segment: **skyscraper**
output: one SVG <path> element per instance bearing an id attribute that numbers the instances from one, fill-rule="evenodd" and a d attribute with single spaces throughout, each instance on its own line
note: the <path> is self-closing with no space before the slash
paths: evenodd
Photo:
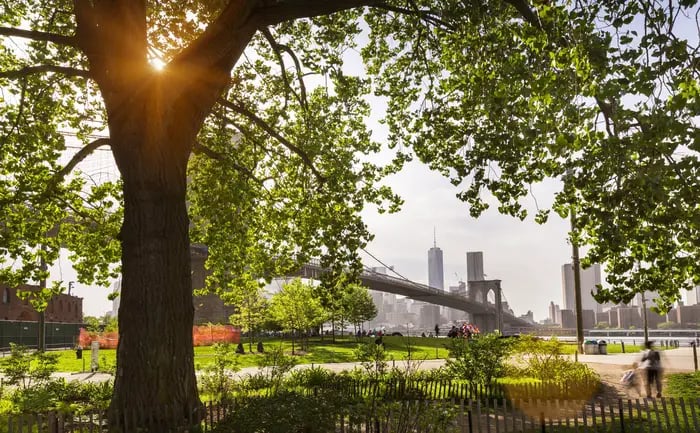
<path id="1" fill-rule="evenodd" d="M 700 304 L 700 286 L 695 286 L 694 288 L 687 292 L 687 305 L 695 305 Z"/>
<path id="2" fill-rule="evenodd" d="M 436 241 L 434 238 L 434 246 L 428 250 L 428 285 L 431 287 L 444 290 L 444 280 L 443 257 L 442 250 L 436 246 Z"/>
<path id="3" fill-rule="evenodd" d="M 441 290 L 444 290 L 444 278 L 443 257 L 442 250 L 437 247 L 435 235 L 434 236 L 434 246 L 428 250 L 428 286 Z M 440 307 L 436 305 L 427 304 L 422 307 L 423 324 L 427 327 L 431 327 L 435 324 L 439 324 L 441 321 Z"/>
<path id="4" fill-rule="evenodd" d="M 603 312 L 603 305 L 597 303 L 590 292 L 597 292 L 597 285 L 602 284 L 600 264 L 593 264 L 591 267 L 581 270 L 580 274 L 581 278 L 581 292 L 582 306 L 583 310 L 592 310 L 597 313 Z M 563 302 L 563 309 L 575 311 L 574 273 L 572 264 L 568 263 L 562 266 L 562 280 Z"/>
<path id="5" fill-rule="evenodd" d="M 477 252 L 467 252 L 467 281 L 480 281 L 484 280 L 483 261 L 483 252 L 479 251 Z"/>

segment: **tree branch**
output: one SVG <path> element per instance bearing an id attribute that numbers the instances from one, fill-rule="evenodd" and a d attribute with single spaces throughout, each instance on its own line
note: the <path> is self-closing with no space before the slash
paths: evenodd
<path id="1" fill-rule="evenodd" d="M 291 151 L 299 156 L 303 162 L 312 172 L 321 183 L 325 182 L 324 176 L 317 170 L 309 156 L 302 149 L 285 138 L 265 121 L 246 108 L 227 100 L 219 98 L 219 103 L 237 113 L 243 115 L 274 138 Z"/>
<path id="2" fill-rule="evenodd" d="M 278 45 L 271 32 L 267 27 L 260 28 L 260 30 L 268 42 L 268 43 L 274 52 L 280 65 L 282 77 L 285 87 L 285 104 L 284 108 L 287 109 L 288 95 L 291 90 L 293 94 L 294 93 L 289 81 L 284 60 Z"/>
<path id="3" fill-rule="evenodd" d="M 274 4 L 260 7 L 256 9 L 254 15 L 259 27 L 264 26 L 276 25 L 282 22 L 302 18 L 309 18 L 323 15 L 327 15 L 346 10 L 369 6 L 376 6 L 386 4 L 382 1 L 374 0 L 335 0 L 331 1 L 325 0 L 286 0 L 288 1 L 275 2 Z"/>
<path id="4" fill-rule="evenodd" d="M 38 41 L 46 41 L 65 46 L 77 47 L 77 41 L 75 36 L 67 36 L 53 33 L 31 30 L 27 30 L 9 27 L 0 27 L 0 36 L 18 37 Z"/>
<path id="5" fill-rule="evenodd" d="M 258 178 L 253 171 L 241 165 L 234 162 L 224 154 L 216 151 L 202 144 L 198 141 L 195 141 L 193 148 L 193 152 L 196 154 L 202 154 L 214 160 L 221 162 L 225 162 L 230 165 L 236 170 L 253 180 L 262 186 L 264 186 L 264 181 Z"/>
<path id="6" fill-rule="evenodd" d="M 428 10 L 423 10 L 416 7 L 416 8 L 412 10 L 410 9 L 394 6 L 383 3 L 378 3 L 372 7 L 405 15 L 410 15 L 418 17 L 428 23 L 436 26 L 454 30 L 454 26 L 439 18 L 436 11 Z"/>
<path id="7" fill-rule="evenodd" d="M 8 78 L 12 79 L 25 77 L 29 75 L 51 72 L 62 74 L 68 77 L 74 77 L 91 78 L 90 71 L 69 67 L 53 65 L 38 65 L 36 66 L 29 66 L 16 70 L 0 71 L 0 78 Z"/>
<path id="8" fill-rule="evenodd" d="M 502 0 L 514 7 L 521 15 L 526 21 L 535 27 L 541 29 L 543 28 L 542 24 L 535 10 L 532 9 L 526 0 Z"/>
<path id="9" fill-rule="evenodd" d="M 61 181 L 82 161 L 88 156 L 94 152 L 97 148 L 110 145 L 110 140 L 107 138 L 100 138 L 88 144 L 84 147 L 80 149 L 64 167 L 64 168 L 57 172 L 51 182 L 56 184 Z"/>
<path id="10" fill-rule="evenodd" d="M 278 43 L 274 38 L 268 28 L 264 27 L 261 31 L 277 55 L 282 66 L 284 66 L 281 53 L 282 51 L 288 54 L 291 58 L 295 65 L 298 80 L 300 88 L 300 95 L 298 95 L 293 90 L 287 79 L 286 71 L 284 72 L 285 83 L 288 87 L 295 95 L 300 105 L 306 110 L 308 110 L 306 87 L 303 78 L 303 70 L 300 61 L 292 49 L 286 45 Z"/>

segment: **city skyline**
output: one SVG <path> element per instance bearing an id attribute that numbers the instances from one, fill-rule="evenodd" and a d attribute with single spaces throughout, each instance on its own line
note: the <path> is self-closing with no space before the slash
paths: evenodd
<path id="1" fill-rule="evenodd" d="M 492 207 L 477 219 L 470 217 L 468 207 L 454 196 L 460 191 L 441 175 L 416 162 L 412 162 L 401 172 L 386 181 L 405 201 L 402 210 L 395 214 L 381 214 L 370 208 L 362 213 L 369 230 L 376 235 L 366 249 L 406 278 L 424 284 L 429 283 L 426 251 L 433 245 L 439 246 L 443 253 L 444 287 L 456 286 L 459 280 L 467 281 L 467 251 L 483 251 L 483 270 L 486 279 L 500 279 L 508 303 L 517 316 L 532 310 L 537 321 L 547 318 L 549 303 L 562 304 L 561 265 L 571 262 L 571 248 L 567 241 L 569 223 L 555 214 L 543 225 L 536 224 L 531 217 L 522 222 L 515 218 L 499 214 L 492 199 Z M 101 315 L 112 308 L 107 297 L 112 288 L 88 287 L 77 282 L 73 293 L 84 298 L 85 315 Z M 547 181 L 533 186 L 532 195 L 523 202 L 532 214 L 537 207 L 544 208 L 550 206 L 553 194 L 561 185 L 556 181 Z M 51 281 L 78 281 L 70 265 L 67 253 L 63 250 L 60 261 L 51 269 Z M 361 253 L 365 266 L 383 266 L 368 255 Z"/>

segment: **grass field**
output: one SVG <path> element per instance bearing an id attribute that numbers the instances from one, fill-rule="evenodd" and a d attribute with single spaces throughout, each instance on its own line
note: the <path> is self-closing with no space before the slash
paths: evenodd
<path id="1" fill-rule="evenodd" d="M 354 351 L 359 341 L 374 341 L 373 337 L 365 337 L 361 339 L 346 336 L 342 337 L 336 336 L 336 341 L 332 342 L 331 338 L 327 336 L 322 339 L 318 338 L 311 339 L 308 352 L 298 354 L 296 358 L 299 364 L 351 362 L 357 361 Z M 405 360 L 408 356 L 408 345 L 411 345 L 411 358 L 416 359 L 445 359 L 449 355 L 446 346 L 448 340 L 444 338 L 400 337 L 385 336 L 384 341 L 389 360 Z M 83 371 L 83 360 L 76 359 L 74 350 L 56 351 L 59 355 L 58 371 L 65 372 L 78 372 Z M 194 347 L 196 369 L 201 369 L 213 360 L 214 354 L 212 347 L 208 346 Z M 107 370 L 116 363 L 116 351 L 112 349 L 100 349 L 99 354 L 101 372 Z M 240 367 L 256 367 L 262 356 L 256 353 L 251 354 L 237 355 Z M 291 353 L 291 340 L 267 339 L 263 341 L 266 348 L 281 346 L 286 353 Z M 611 343 L 607 345 L 608 353 L 613 354 L 623 352 L 620 344 Z M 625 344 L 625 353 L 639 353 L 642 347 Z M 85 369 L 90 370 L 90 351 L 86 349 L 83 353 Z M 563 349 L 565 354 L 574 354 L 576 350 L 575 344 L 564 344 Z M 248 344 L 244 341 L 244 347 L 248 351 Z M 299 341 L 294 347 L 299 351 Z"/>
<path id="2" fill-rule="evenodd" d="M 299 364 L 353 362 L 357 361 L 354 351 L 360 341 L 371 342 L 375 338 L 367 337 L 360 339 L 347 337 L 336 337 L 336 343 L 332 342 L 330 337 L 318 338 L 311 339 L 308 352 L 299 352 L 299 343 L 295 343 L 295 349 L 299 353 L 296 358 Z M 416 359 L 444 359 L 449 355 L 445 346 L 447 339 L 412 337 L 396 337 L 386 336 L 384 340 L 389 360 L 405 360 L 408 356 L 408 343 L 411 347 L 411 358 Z M 56 351 L 59 355 L 58 371 L 65 372 L 78 372 L 83 371 L 83 364 L 86 371 L 90 370 L 90 350 L 83 351 L 83 360 L 76 359 L 75 351 L 71 350 Z M 194 348 L 196 369 L 200 369 L 214 360 L 214 354 L 212 347 L 208 346 L 199 346 Z M 107 370 L 116 363 L 116 349 L 99 349 L 100 371 Z M 263 356 L 254 352 L 254 354 L 236 355 L 240 367 L 255 367 Z M 285 353 L 291 353 L 291 340 L 268 339 L 264 341 L 265 349 L 281 345 Z M 248 350 L 248 342 L 243 342 L 246 350 Z"/>

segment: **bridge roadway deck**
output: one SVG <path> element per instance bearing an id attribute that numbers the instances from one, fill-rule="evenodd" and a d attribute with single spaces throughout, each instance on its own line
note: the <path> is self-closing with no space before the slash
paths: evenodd
<path id="1" fill-rule="evenodd" d="M 474 301 L 464 297 L 418 283 L 383 274 L 366 271 L 361 274 L 360 279 L 364 285 L 373 290 L 405 296 L 412 299 L 459 310 L 474 314 L 495 314 L 495 306 Z M 297 275 L 306 278 L 318 278 L 325 270 L 319 265 L 313 263 L 304 265 Z M 514 316 L 507 311 L 503 311 L 503 322 L 511 327 L 533 327 L 530 323 Z"/>

